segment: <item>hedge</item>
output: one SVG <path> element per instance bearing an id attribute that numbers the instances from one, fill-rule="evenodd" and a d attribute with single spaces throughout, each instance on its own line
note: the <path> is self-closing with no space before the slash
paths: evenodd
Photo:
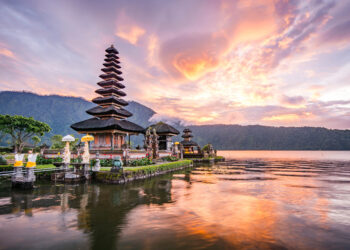
<path id="1" fill-rule="evenodd" d="M 153 165 L 138 167 L 128 167 L 124 168 L 124 171 L 119 173 L 114 173 L 105 171 L 101 171 L 96 173 L 96 178 L 99 180 L 118 180 L 123 177 L 131 177 L 155 173 L 160 171 L 164 171 L 177 168 L 180 167 L 188 166 L 188 165 L 192 164 L 192 160 L 181 160 L 181 161 L 166 163 L 157 165 Z"/>

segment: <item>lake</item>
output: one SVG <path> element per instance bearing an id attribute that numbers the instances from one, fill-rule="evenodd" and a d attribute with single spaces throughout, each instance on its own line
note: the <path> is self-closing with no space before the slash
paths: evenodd
<path id="1" fill-rule="evenodd" d="M 37 182 L 34 191 L 21 191 L 11 190 L 9 183 L 3 180 L 0 184 L 0 249 L 191 249 L 350 249 L 350 151 L 220 151 L 219 154 L 226 157 L 228 161 L 211 165 L 198 165 L 193 168 L 124 185 L 110 185 L 97 183 L 73 185 L 55 184 L 45 181 Z"/>

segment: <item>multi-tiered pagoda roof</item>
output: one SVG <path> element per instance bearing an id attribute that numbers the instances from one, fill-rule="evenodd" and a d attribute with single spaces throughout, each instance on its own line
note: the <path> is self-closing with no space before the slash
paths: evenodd
<path id="1" fill-rule="evenodd" d="M 183 137 L 184 139 L 184 140 L 180 142 L 183 146 L 187 147 L 194 146 L 198 146 L 198 144 L 194 141 L 192 141 L 193 135 L 192 136 L 192 132 L 189 128 L 185 128 L 183 131 L 182 139 Z"/>
<path id="2" fill-rule="evenodd" d="M 93 118 L 76 123 L 70 126 L 75 130 L 79 132 L 90 132 L 104 130 L 116 130 L 129 133 L 141 133 L 145 130 L 138 125 L 126 120 L 126 118 L 131 117 L 132 113 L 123 108 L 129 104 L 121 98 L 126 96 L 126 92 L 120 90 L 126 87 L 120 82 L 124 80 L 121 76 L 122 73 L 118 54 L 120 53 L 112 46 L 106 49 L 104 68 L 101 69 L 103 73 L 99 77 L 103 80 L 97 83 L 101 88 L 94 91 L 101 96 L 93 98 L 92 102 L 98 105 L 86 111 L 86 112 L 95 117 Z"/>

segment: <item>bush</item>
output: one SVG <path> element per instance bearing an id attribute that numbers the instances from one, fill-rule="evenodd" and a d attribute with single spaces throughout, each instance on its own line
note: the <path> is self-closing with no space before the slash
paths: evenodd
<path id="1" fill-rule="evenodd" d="M 3 153 L 12 153 L 14 151 L 13 147 L 0 147 L 0 152 Z"/>
<path id="2" fill-rule="evenodd" d="M 180 160 L 176 157 L 174 156 L 167 156 L 161 159 L 165 160 L 163 161 L 168 161 L 172 162 Z"/>
<path id="3" fill-rule="evenodd" d="M 149 174 L 150 173 L 154 173 L 154 172 L 167 170 L 185 166 L 189 165 L 193 162 L 190 160 L 181 160 L 181 161 L 166 163 L 162 163 L 164 164 L 150 166 L 142 167 L 138 167 L 127 169 L 133 172 L 137 172 L 142 171 L 145 173 Z"/>
<path id="4" fill-rule="evenodd" d="M 141 158 L 143 159 L 131 160 L 129 163 L 130 166 L 144 166 L 153 164 L 152 160 L 148 158 Z"/>
<path id="5" fill-rule="evenodd" d="M 46 158 L 41 155 L 39 155 L 36 160 L 36 164 L 39 165 L 53 164 L 55 162 L 62 162 L 63 160 L 63 159 L 59 157 L 53 158 Z"/>
<path id="6" fill-rule="evenodd" d="M 113 166 L 113 159 L 100 159 L 100 163 L 101 167 L 109 167 Z"/>
<path id="7" fill-rule="evenodd" d="M 2 156 L 0 156 L 0 165 L 7 165 L 7 163 L 6 159 Z"/>

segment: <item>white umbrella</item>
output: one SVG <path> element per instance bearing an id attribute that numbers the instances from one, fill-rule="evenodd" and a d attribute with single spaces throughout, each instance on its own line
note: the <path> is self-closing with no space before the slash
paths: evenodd
<path id="1" fill-rule="evenodd" d="M 74 137 L 70 135 L 67 135 L 63 137 L 62 140 L 64 142 L 71 142 L 75 141 L 75 138 Z"/>

